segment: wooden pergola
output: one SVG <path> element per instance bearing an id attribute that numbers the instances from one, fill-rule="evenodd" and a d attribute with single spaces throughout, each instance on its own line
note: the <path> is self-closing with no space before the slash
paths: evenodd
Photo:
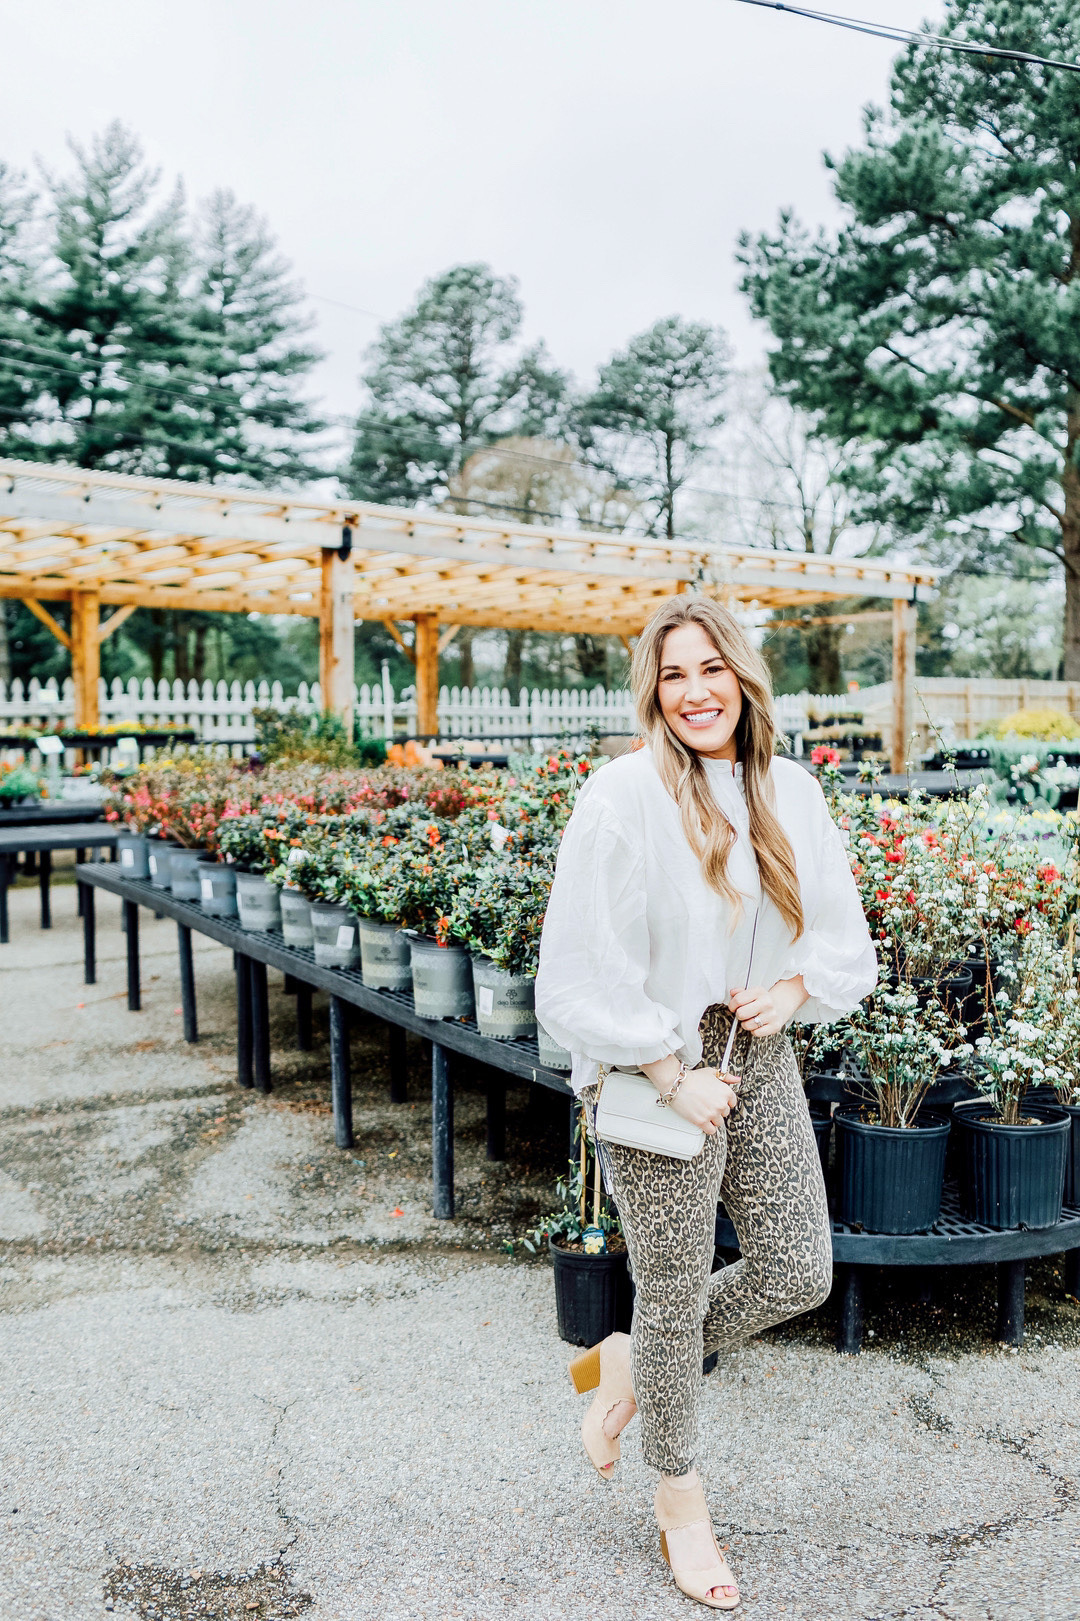
<path id="1" fill-rule="evenodd" d="M 352 723 L 354 624 L 363 619 L 383 622 L 415 663 L 419 732 L 435 733 L 439 655 L 461 625 L 634 637 L 659 601 L 677 591 L 702 591 L 728 603 L 777 610 L 856 598 L 880 598 L 892 606 L 871 616 L 893 621 L 894 766 L 900 767 L 913 718 L 915 603 L 934 587 L 934 572 L 867 560 L 540 527 L 431 511 L 150 479 L 0 458 L 0 597 L 20 598 L 71 651 L 79 728 L 96 726 L 100 644 L 139 606 L 318 617 L 320 626 L 320 678 L 325 705 Z M 71 634 L 63 630 L 45 605 L 59 600 L 71 603 Z M 415 628 L 411 647 L 400 630 L 410 620 Z"/>

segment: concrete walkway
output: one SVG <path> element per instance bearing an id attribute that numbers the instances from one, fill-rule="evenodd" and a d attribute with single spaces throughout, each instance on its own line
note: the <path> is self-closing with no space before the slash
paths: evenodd
<path id="1" fill-rule="evenodd" d="M 418 1048 L 409 1105 L 388 1104 L 384 1031 L 375 1024 L 356 1028 L 357 1149 L 344 1155 L 332 1147 L 324 1012 L 314 1054 L 292 1051 L 292 1004 L 272 987 L 275 1094 L 263 1099 L 235 1087 L 231 958 L 216 946 L 196 948 L 201 1042 L 191 1049 L 181 1041 L 174 926 L 143 914 L 145 1011 L 127 1013 L 117 904 L 99 897 L 99 985 L 84 988 L 73 892 L 59 881 L 51 935 L 38 932 L 33 888 L 12 891 L 12 944 L 0 949 L 0 1369 L 0 1614 L 4 1621 L 89 1621 L 114 1616 L 497 1621 L 637 1621 L 693 1615 L 660 1561 L 635 1425 L 629 1431 L 617 1485 L 604 1488 L 583 1462 L 547 1263 L 509 1254 L 560 1166 L 566 1122 L 558 1100 L 511 1094 L 508 1162 L 485 1162 L 481 1087 L 458 1100 L 459 1220 L 436 1224 L 428 1212 L 430 1118 Z M 716 1524 L 743 1585 L 747 1621 L 1074 1621 L 1080 1613 L 1080 1312 L 1049 1261 L 1029 1283 L 1029 1342 L 1019 1354 L 993 1346 L 991 1281 L 981 1272 L 947 1276 L 925 1303 L 891 1279 L 870 1293 L 868 1349 L 856 1360 L 834 1355 L 831 1306 L 726 1358 L 702 1391 L 702 1448 Z"/>

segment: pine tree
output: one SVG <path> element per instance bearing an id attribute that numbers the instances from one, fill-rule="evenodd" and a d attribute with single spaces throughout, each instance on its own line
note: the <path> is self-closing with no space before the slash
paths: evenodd
<path id="1" fill-rule="evenodd" d="M 49 335 L 34 314 L 40 265 L 33 234 L 37 201 L 23 176 L 0 163 L 0 454 L 19 457 L 34 456 L 33 430 L 41 409 L 41 399 L 51 377 L 43 362 L 57 359 L 49 347 Z"/>
<path id="2" fill-rule="evenodd" d="M 776 384 L 836 442 L 859 439 L 865 450 L 846 470 L 866 518 L 933 541 L 953 561 L 960 550 L 1000 566 L 1024 550 L 1063 565 L 1066 579 L 1065 674 L 1080 676 L 1080 74 L 974 56 L 956 56 L 916 43 L 894 65 L 888 112 L 868 111 L 864 144 L 830 165 L 844 222 L 835 238 L 811 234 L 785 213 L 776 232 L 741 241 L 744 285 L 755 313 L 768 322 L 777 345 L 770 362 Z M 947 0 L 943 32 L 1041 55 L 1080 61 L 1080 11 L 1072 0 Z"/>
<path id="3" fill-rule="evenodd" d="M 325 427 L 300 392 L 321 354 L 304 341 L 312 322 L 300 312 L 301 290 L 290 279 L 290 265 L 280 256 L 266 222 L 251 208 L 241 205 L 230 191 L 217 191 L 205 202 L 198 217 L 194 248 L 197 274 L 195 327 L 200 344 L 193 357 L 188 387 L 205 401 L 201 432 L 177 474 L 214 480 L 225 477 L 248 483 L 275 484 L 312 479 L 322 471 L 310 461 L 309 444 Z"/>
<path id="4" fill-rule="evenodd" d="M 676 535 L 676 500 L 694 465 L 707 448 L 707 435 L 724 420 L 717 404 L 726 378 L 729 349 L 725 335 L 717 328 L 669 316 L 636 337 L 600 369 L 597 387 L 576 407 L 573 418 L 583 455 L 610 474 L 618 487 L 634 491 L 648 515 L 648 533 L 663 532 L 669 539 Z"/>
<path id="5" fill-rule="evenodd" d="M 86 150 L 72 143 L 77 166 L 73 177 L 49 180 L 53 211 L 52 271 L 35 313 L 50 332 L 54 354 L 46 359 L 53 407 L 47 450 L 88 468 L 105 467 L 132 472 L 172 472 L 183 447 L 199 435 L 199 410 L 188 399 L 181 375 L 196 343 L 183 293 L 190 259 L 182 232 L 183 196 L 177 188 L 161 208 L 154 207 L 158 175 L 146 167 L 137 141 L 116 122 Z"/>
<path id="6" fill-rule="evenodd" d="M 486 265 L 470 264 L 455 267 L 425 283 L 412 310 L 382 328 L 363 378 L 370 402 L 358 419 L 355 444 L 345 479 L 349 492 L 362 499 L 401 504 L 444 499 L 450 481 L 475 451 L 509 434 L 543 434 L 556 420 L 565 390 L 565 378 L 550 366 L 542 344 L 521 351 L 520 336 L 523 314 L 514 279 L 495 277 Z"/>

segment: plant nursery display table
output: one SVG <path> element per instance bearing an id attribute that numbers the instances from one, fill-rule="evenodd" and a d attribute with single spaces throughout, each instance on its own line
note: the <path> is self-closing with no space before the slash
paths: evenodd
<path id="1" fill-rule="evenodd" d="M 145 748 L 176 744 L 193 745 L 198 739 L 194 728 L 159 728 L 149 730 L 114 731 L 104 732 L 62 729 L 54 733 L 39 734 L 60 736 L 65 748 L 78 748 L 100 757 L 103 752 L 116 746 L 120 738 L 134 738 L 138 746 L 138 757 L 141 764 Z M 0 747 L 21 748 L 28 752 L 36 746 L 36 738 L 17 733 L 0 734 Z"/>
<path id="2" fill-rule="evenodd" d="M 235 919 L 209 915 L 196 903 L 182 900 L 144 880 L 123 877 L 116 864 L 95 863 L 76 866 L 76 877 L 83 891 L 84 957 L 86 984 L 96 980 L 94 891 L 100 889 L 122 899 L 126 925 L 128 1009 L 137 1010 L 141 1004 L 138 923 L 140 905 L 177 922 L 184 1032 L 190 1042 L 198 1038 L 191 936 L 193 930 L 230 948 L 234 953 L 237 987 L 237 1059 L 239 1084 L 268 1093 L 271 1089 L 267 967 L 283 972 L 287 989 L 297 995 L 298 1045 L 304 1050 L 311 1045 L 311 994 L 318 989 L 330 996 L 331 1095 L 336 1146 L 353 1147 L 352 1096 L 348 1034 L 348 1009 L 353 1006 L 382 1019 L 390 1026 L 391 1102 L 405 1102 L 405 1033 L 414 1033 L 431 1043 L 433 1119 L 432 1126 L 433 1214 L 445 1219 L 454 1215 L 453 1077 L 451 1055 L 471 1059 L 500 1074 L 540 1085 L 571 1097 L 568 1076 L 541 1063 L 534 1041 L 496 1039 L 481 1035 L 473 1019 L 437 1020 L 416 1013 L 411 992 L 375 990 L 365 986 L 359 970 L 319 967 L 311 950 L 286 945 L 279 933 L 244 930 Z M 505 1133 L 505 1084 L 494 1080 L 488 1089 L 488 1158 L 503 1158 Z"/>
<path id="3" fill-rule="evenodd" d="M 80 821 L 64 821 L 35 826 L 7 827 L 0 825 L 0 945 L 9 942 L 8 890 L 15 858 L 20 852 L 34 852 L 39 858 L 40 913 L 42 929 L 51 929 L 51 901 L 50 896 L 51 854 L 54 850 L 75 849 L 80 855 L 87 850 L 113 848 L 123 829 L 122 825 L 84 819 Z M 80 909 L 84 897 L 80 887 Z"/>
<path id="4" fill-rule="evenodd" d="M 45 800 L 23 805 L 6 805 L 0 809 L 0 829 L 36 826 L 76 822 L 88 822 L 100 819 L 100 806 L 96 801 L 82 800 Z"/>
<path id="5" fill-rule="evenodd" d="M 851 1355 L 860 1352 L 863 1329 L 863 1274 L 866 1267 L 941 1267 L 953 1265 L 997 1264 L 998 1305 L 996 1339 L 1017 1347 L 1023 1341 L 1025 1261 L 1045 1255 L 1065 1255 L 1065 1287 L 1070 1294 L 1080 1294 L 1080 1210 L 1065 1208 L 1055 1226 L 1038 1229 L 994 1229 L 961 1217 L 955 1186 L 947 1182 L 939 1221 L 927 1233 L 904 1235 L 878 1234 L 857 1230 L 835 1220 L 832 1224 L 833 1257 L 842 1294 L 836 1349 Z M 731 1220 L 721 1211 L 717 1217 L 716 1242 L 718 1249 L 738 1249 L 738 1241 Z"/>

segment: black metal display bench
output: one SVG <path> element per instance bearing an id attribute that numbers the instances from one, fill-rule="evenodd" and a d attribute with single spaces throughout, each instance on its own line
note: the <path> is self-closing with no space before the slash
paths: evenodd
<path id="1" fill-rule="evenodd" d="M 54 850 L 75 849 L 78 862 L 82 861 L 86 850 L 113 848 L 124 829 L 120 823 L 111 824 L 101 821 L 70 821 L 41 826 L 0 827 L 0 944 L 9 943 L 8 890 L 15 860 L 20 852 L 34 852 L 39 858 L 40 917 L 42 930 L 51 928 L 51 855 Z M 79 888 L 79 910 L 83 910 L 84 892 Z"/>
<path id="2" fill-rule="evenodd" d="M 431 1043 L 433 1214 L 444 1219 L 454 1215 L 453 1080 L 451 1054 L 471 1059 L 501 1074 L 572 1096 L 567 1075 L 542 1065 L 534 1042 L 496 1040 L 482 1035 L 472 1020 L 431 1020 L 416 1013 L 411 992 L 374 991 L 364 985 L 359 971 L 317 967 L 312 951 L 287 946 L 279 934 L 242 930 L 236 920 L 207 915 L 198 904 L 183 901 L 143 880 L 122 877 L 117 865 L 93 863 L 75 867 L 83 898 L 85 980 L 89 985 L 96 981 L 95 889 L 114 894 L 123 901 L 127 946 L 127 989 L 129 1010 L 141 1006 L 138 918 L 140 905 L 177 922 L 184 1035 L 188 1041 L 197 1041 L 197 1014 L 191 936 L 193 930 L 230 948 L 235 954 L 237 989 L 237 1067 L 240 1086 L 271 1092 L 267 967 L 279 970 L 297 999 L 297 1032 L 300 1049 L 311 1047 L 311 995 L 316 989 L 328 993 L 332 1104 L 336 1145 L 345 1149 L 353 1147 L 352 1096 L 348 1034 L 348 1010 L 352 1006 L 386 1021 L 390 1031 L 391 1102 L 406 1102 L 405 1035 L 410 1031 Z M 487 1090 L 487 1157 L 505 1157 L 505 1082 L 492 1081 Z"/>
<path id="3" fill-rule="evenodd" d="M 197 732 L 192 728 L 158 728 L 150 730 L 117 731 L 108 733 L 65 730 L 53 733 L 41 732 L 29 737 L 18 733 L 0 734 L 0 747 L 21 748 L 28 752 L 36 746 L 38 736 L 52 735 L 60 737 L 65 748 L 80 749 L 99 756 L 105 751 L 116 747 L 120 738 L 134 738 L 138 746 L 138 757 L 141 764 L 145 748 L 178 744 L 193 745 L 197 740 Z"/>
<path id="4" fill-rule="evenodd" d="M 1065 1209 L 1055 1227 L 1034 1230 L 1012 1229 L 1001 1231 L 962 1218 L 955 1185 L 946 1184 L 940 1219 L 928 1233 L 909 1235 L 872 1234 L 832 1221 L 833 1258 L 841 1293 L 836 1349 L 855 1355 L 860 1350 L 863 1332 L 863 1286 L 866 1267 L 938 1267 L 996 1263 L 998 1300 L 996 1339 L 1013 1346 L 1023 1341 L 1025 1262 L 1045 1255 L 1064 1254 L 1067 1293 L 1080 1295 L 1080 1210 Z M 730 1219 L 721 1211 L 717 1218 L 716 1241 L 719 1249 L 738 1249 L 738 1239 Z"/>

